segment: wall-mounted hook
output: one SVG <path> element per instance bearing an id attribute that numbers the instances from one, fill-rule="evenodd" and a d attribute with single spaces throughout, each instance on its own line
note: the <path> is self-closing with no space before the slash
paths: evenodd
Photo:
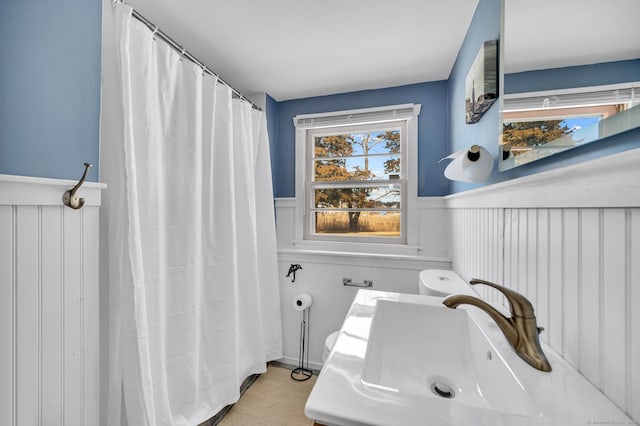
<path id="1" fill-rule="evenodd" d="M 296 278 L 295 276 L 297 271 L 302 269 L 302 266 L 299 264 L 291 264 L 287 274 L 286 277 L 290 277 L 291 275 L 291 282 L 294 283 Z"/>
<path id="2" fill-rule="evenodd" d="M 86 178 L 88 171 L 93 165 L 90 163 L 84 163 L 85 169 L 83 174 L 80 180 L 72 189 L 65 192 L 63 196 L 63 204 L 73 209 L 78 209 L 82 208 L 85 202 L 84 198 L 79 198 L 76 194 L 77 191 L 84 182 Z"/>

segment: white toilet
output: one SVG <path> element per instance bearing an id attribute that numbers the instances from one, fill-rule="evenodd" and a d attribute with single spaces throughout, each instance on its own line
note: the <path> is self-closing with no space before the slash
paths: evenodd
<path id="1" fill-rule="evenodd" d="M 477 296 L 477 293 L 461 277 L 451 270 L 445 270 L 429 269 L 420 272 L 418 286 L 419 294 L 428 296 L 445 297 L 454 294 L 464 294 Z"/>
<path id="2" fill-rule="evenodd" d="M 466 294 L 476 296 L 477 295 L 470 285 L 454 272 L 450 270 L 445 270 L 429 269 L 420 272 L 418 286 L 419 294 L 424 295 L 440 297 L 445 297 L 452 294 Z M 339 331 L 334 331 L 325 339 L 322 356 L 323 363 L 325 362 L 334 345 L 338 335 Z"/>
<path id="3" fill-rule="evenodd" d="M 325 340 L 323 349 L 322 358 L 323 363 L 327 361 L 326 360 L 334 345 L 338 335 L 339 331 L 335 331 L 328 335 L 328 336 Z"/>

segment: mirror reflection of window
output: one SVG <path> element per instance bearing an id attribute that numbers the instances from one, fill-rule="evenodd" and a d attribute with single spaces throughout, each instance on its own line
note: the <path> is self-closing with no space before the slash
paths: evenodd
<path id="1" fill-rule="evenodd" d="M 502 116 L 503 120 L 502 127 L 501 143 L 510 145 L 514 159 L 511 163 L 515 166 L 539 159 L 611 135 L 613 126 L 607 125 L 605 120 L 618 114 L 627 111 L 640 104 L 640 82 L 566 90 L 512 94 L 504 95 Z"/>

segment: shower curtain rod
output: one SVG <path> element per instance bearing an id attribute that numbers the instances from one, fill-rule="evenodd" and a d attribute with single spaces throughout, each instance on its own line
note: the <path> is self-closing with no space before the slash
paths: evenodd
<path id="1" fill-rule="evenodd" d="M 194 56 L 183 47 L 164 32 L 158 28 L 158 26 L 151 22 L 135 9 L 132 7 L 132 16 L 134 17 L 147 26 L 154 34 L 162 39 L 183 56 L 190 60 L 203 69 L 203 71 L 217 78 L 219 82 L 229 87 L 238 98 L 248 103 L 255 109 L 259 111 L 263 110 L 255 104 L 238 90 L 228 83 L 217 74 L 212 71 L 206 64 Z M 114 3 L 126 3 L 122 0 L 114 0 Z"/>

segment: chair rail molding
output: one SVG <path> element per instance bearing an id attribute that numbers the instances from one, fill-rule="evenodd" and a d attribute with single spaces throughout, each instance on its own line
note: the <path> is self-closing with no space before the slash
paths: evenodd
<path id="1" fill-rule="evenodd" d="M 67 180 L 33 177 L 9 175 L 0 174 L 0 187 L 3 189 L 0 192 L 0 205 L 46 205 L 50 206 L 63 205 L 62 198 L 65 191 L 72 188 L 77 182 L 72 180 Z M 78 196 L 85 198 L 85 206 L 100 206 L 101 202 L 101 190 L 106 189 L 107 185 L 103 183 L 89 182 L 85 182 L 81 188 L 77 191 Z"/>
<path id="2" fill-rule="evenodd" d="M 639 148 L 558 169 L 527 176 L 451 195 L 445 197 L 445 203 L 448 208 L 566 208 L 594 207 L 598 208 L 611 207 L 640 207 L 640 148 Z"/>

